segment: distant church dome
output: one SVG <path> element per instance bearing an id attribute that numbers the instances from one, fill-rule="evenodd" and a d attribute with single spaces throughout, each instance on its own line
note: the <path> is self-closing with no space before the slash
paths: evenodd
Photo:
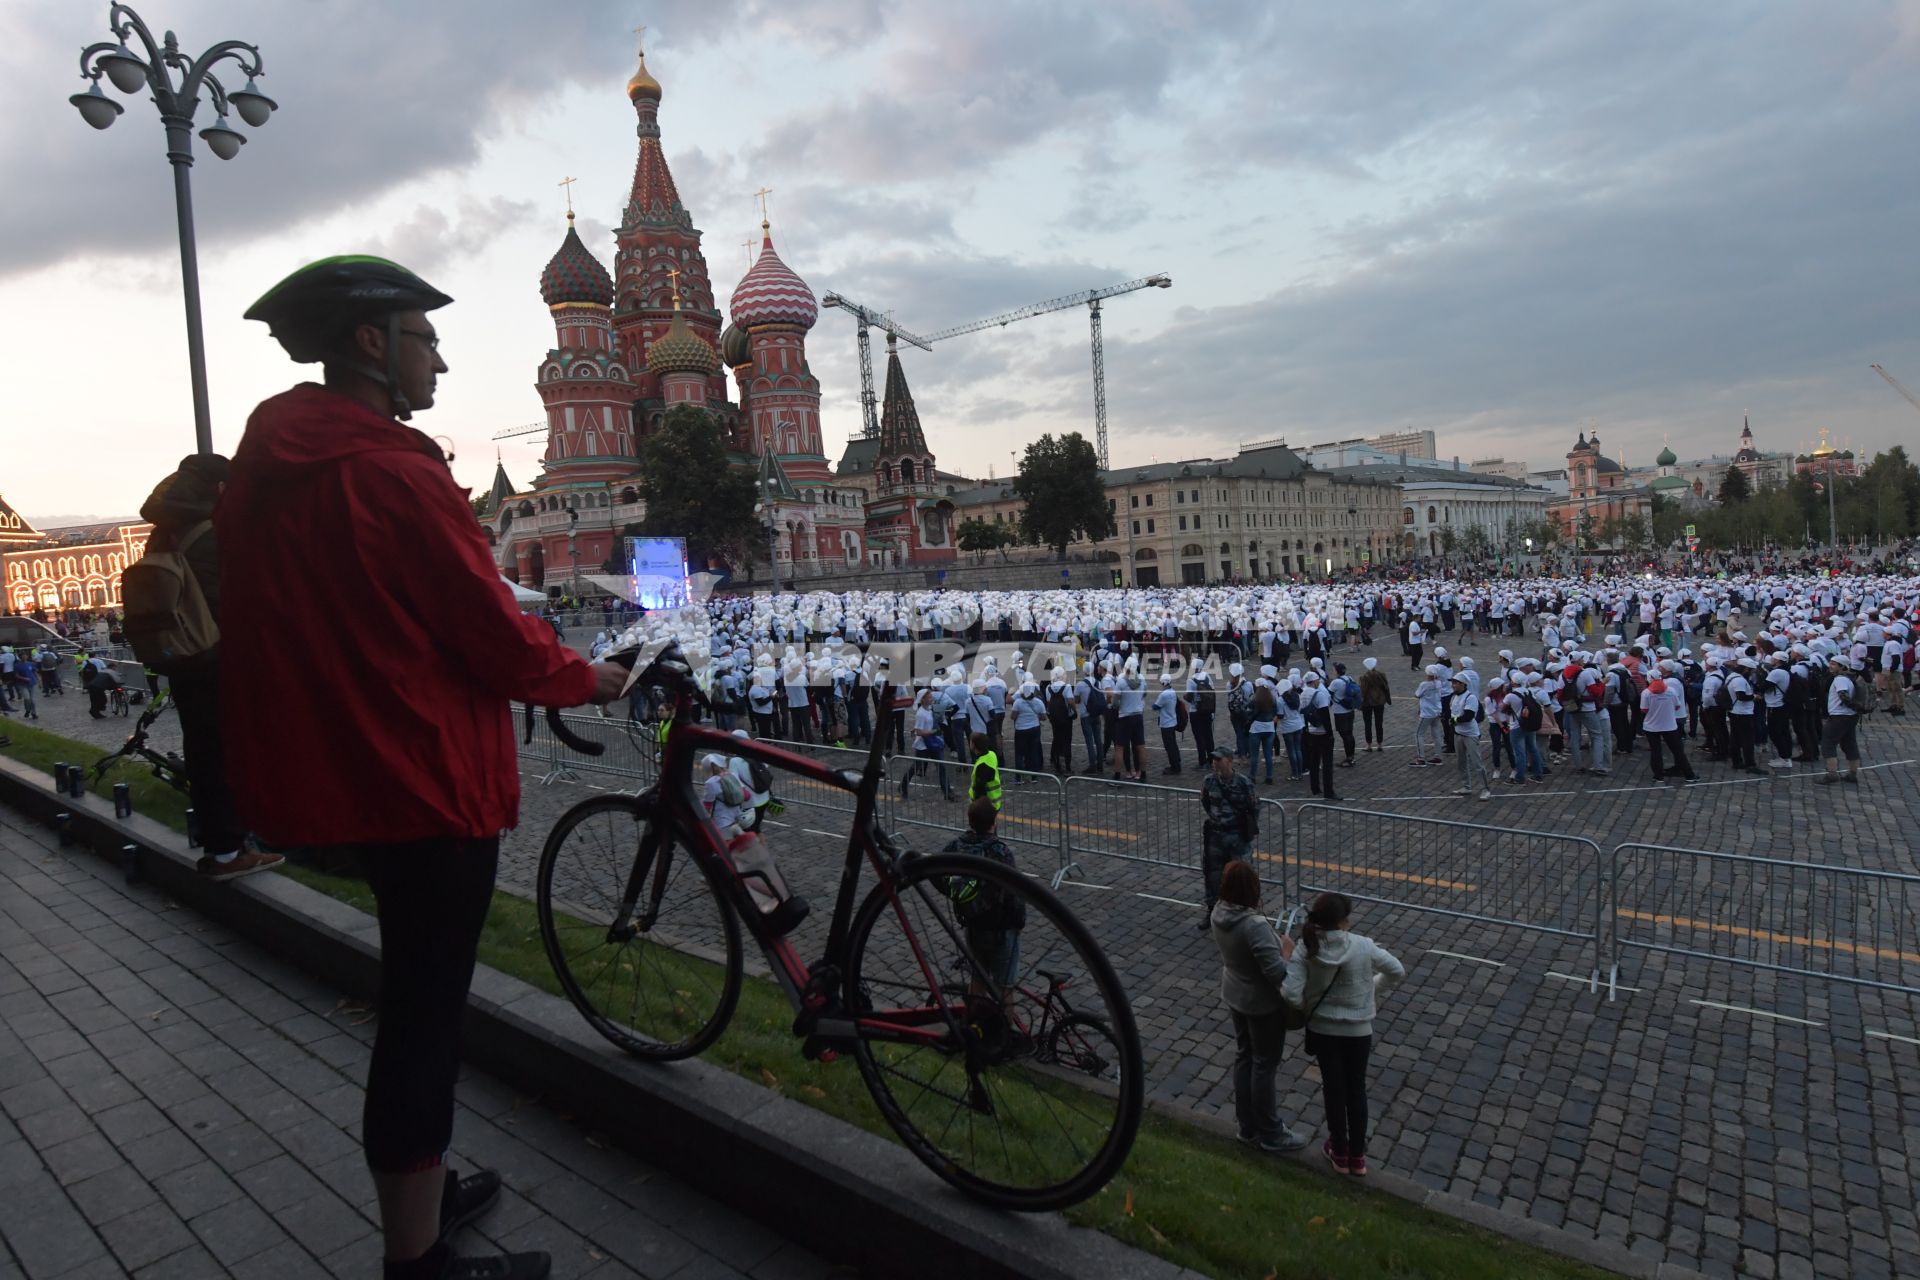
<path id="1" fill-rule="evenodd" d="M 1662 449 L 1656 459 L 1656 464 L 1660 466 L 1674 466 L 1677 462 L 1677 456 L 1669 446 Z"/>
<path id="2" fill-rule="evenodd" d="M 788 324 L 810 330 L 818 317 L 818 305 L 809 287 L 775 252 L 767 227 L 763 222 L 763 246 L 758 256 L 731 296 L 729 310 L 733 324 L 747 330 L 770 324 Z"/>
<path id="3" fill-rule="evenodd" d="M 570 212 L 567 232 L 559 249 L 542 272 L 540 284 L 542 298 L 551 307 L 569 303 L 586 303 L 607 307 L 611 305 L 614 289 L 609 272 L 586 247 L 575 230 Z"/>

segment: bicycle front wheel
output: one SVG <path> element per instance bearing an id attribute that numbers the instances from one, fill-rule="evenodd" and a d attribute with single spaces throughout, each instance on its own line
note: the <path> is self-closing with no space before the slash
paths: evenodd
<path id="1" fill-rule="evenodd" d="M 739 999 L 743 967 L 739 921 L 689 851 L 653 822 L 654 800 L 647 796 L 601 796 L 579 803 L 564 814 L 546 840 L 538 870 L 537 907 L 543 941 L 563 991 L 598 1032 L 629 1053 L 656 1061 L 694 1057 L 714 1042 L 729 1020 Z"/>
<path id="2" fill-rule="evenodd" d="M 881 1113 L 912 1152 L 946 1181 L 984 1202 L 1021 1211 L 1055 1210 L 1086 1199 L 1107 1183 L 1124 1161 L 1136 1136 L 1143 1104 L 1143 1065 L 1137 1030 L 1121 983 L 1091 935 L 1053 894 L 1004 864 L 962 854 L 914 859 L 894 881 L 876 886 L 855 917 L 848 945 L 846 1004 L 857 1025 L 854 1055 Z M 1065 978 L 1075 1006 L 1072 1030 L 1035 1043 L 1046 998 L 1024 982 L 1027 973 Z M 1103 1032 L 1097 1071 L 1073 1059 L 1092 1042 L 1094 1026 Z M 1018 929 L 981 925 L 1017 919 Z"/>

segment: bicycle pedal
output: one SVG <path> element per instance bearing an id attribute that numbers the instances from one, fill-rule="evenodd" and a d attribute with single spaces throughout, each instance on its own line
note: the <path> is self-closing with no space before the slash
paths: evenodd
<path id="1" fill-rule="evenodd" d="M 846 1042 L 821 1036 L 809 1036 L 802 1043 L 802 1054 L 805 1059 L 830 1065 L 838 1060 L 840 1047 L 849 1047 Z"/>

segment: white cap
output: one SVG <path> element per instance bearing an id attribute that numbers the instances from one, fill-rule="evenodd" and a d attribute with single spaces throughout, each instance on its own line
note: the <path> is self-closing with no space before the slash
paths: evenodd
<path id="1" fill-rule="evenodd" d="M 1375 670 L 1378 664 L 1378 659 L 1370 656 L 1363 659 L 1363 667 L 1369 671 Z"/>

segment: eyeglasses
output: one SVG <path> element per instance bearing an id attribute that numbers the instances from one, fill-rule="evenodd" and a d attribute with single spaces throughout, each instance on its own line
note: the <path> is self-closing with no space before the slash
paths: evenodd
<path id="1" fill-rule="evenodd" d="M 439 345 L 439 340 L 436 334 L 426 331 L 407 329 L 397 331 L 404 335 L 411 336 L 421 339 L 430 351 L 437 352 Z"/>

